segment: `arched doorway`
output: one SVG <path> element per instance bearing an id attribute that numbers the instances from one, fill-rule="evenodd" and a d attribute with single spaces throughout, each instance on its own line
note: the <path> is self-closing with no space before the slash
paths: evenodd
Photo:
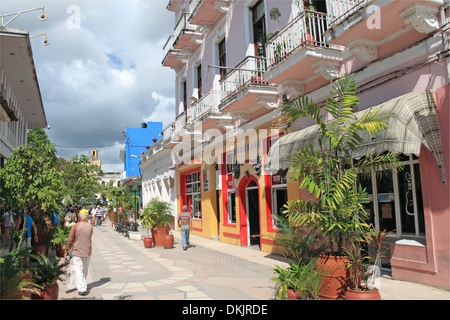
<path id="1" fill-rule="evenodd" d="M 239 196 L 240 218 L 240 235 L 241 245 L 244 246 L 254 245 L 260 246 L 260 216 L 259 193 L 259 186 L 256 178 L 252 176 L 242 178 L 238 188 Z"/>

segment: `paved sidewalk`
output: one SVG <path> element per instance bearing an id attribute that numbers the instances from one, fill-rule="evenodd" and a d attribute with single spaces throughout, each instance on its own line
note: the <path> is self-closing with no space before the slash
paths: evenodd
<path id="1" fill-rule="evenodd" d="M 273 275 L 272 268 L 276 265 L 287 266 L 282 257 L 246 247 L 235 246 L 197 236 L 191 234 L 191 243 L 195 246 L 184 252 L 181 248 L 180 232 L 174 231 L 175 243 L 173 250 L 160 247 L 145 249 L 142 241 L 131 240 L 112 230 L 110 221 L 106 221 L 101 228 L 94 228 L 94 245 L 87 282 L 90 292 L 88 296 L 80 297 L 76 289 L 69 290 L 61 283 L 59 299 L 152 300 L 263 300 L 274 299 L 273 283 L 269 281 Z M 380 293 L 383 300 L 450 300 L 449 291 L 409 282 L 394 280 L 382 276 Z"/>
<path id="2" fill-rule="evenodd" d="M 182 251 L 180 233 L 174 230 L 175 241 L 174 248 L 168 249 L 157 247 L 145 249 L 142 241 L 131 240 L 112 230 L 111 225 L 108 220 L 101 228 L 94 228 L 93 241 L 94 245 L 87 279 L 89 295 L 80 298 L 76 289 L 69 290 L 64 284 L 60 284 L 60 292 L 59 299 L 93 299 L 120 300 L 125 299 L 156 300 L 266 300 L 274 298 L 274 285 L 270 280 L 273 275 L 272 267 L 276 264 L 283 264 L 279 256 L 267 257 L 267 253 L 263 253 L 255 250 L 226 245 L 217 241 L 191 236 L 192 247 L 186 251 Z M 246 256 L 242 250 L 247 251 Z"/>

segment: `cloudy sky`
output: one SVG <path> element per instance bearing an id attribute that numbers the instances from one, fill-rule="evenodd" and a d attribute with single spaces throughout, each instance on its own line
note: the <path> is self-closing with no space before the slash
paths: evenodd
<path id="1" fill-rule="evenodd" d="M 51 141 L 56 144 L 59 156 L 69 159 L 74 155 L 84 153 L 89 155 L 91 149 L 98 149 L 104 172 L 114 172 L 123 171 L 123 164 L 119 158 L 119 150 L 124 147 L 124 138 L 122 132 L 128 127 L 140 127 L 141 122 L 152 121 L 162 121 L 164 127 L 174 120 L 174 71 L 161 65 L 164 43 L 173 32 L 174 24 L 174 13 L 166 10 L 167 0 L 0 0 L 0 15 L 44 6 L 48 17 L 43 23 L 37 19 L 39 11 L 23 13 L 7 26 L 29 30 L 30 36 L 46 33 L 50 42 L 48 46 L 41 45 L 42 37 L 31 38 L 33 54 L 47 120 L 51 128 L 46 131 Z"/>

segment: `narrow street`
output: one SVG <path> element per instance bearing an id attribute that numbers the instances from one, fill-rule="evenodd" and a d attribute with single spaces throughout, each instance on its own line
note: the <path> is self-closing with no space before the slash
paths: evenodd
<path id="1" fill-rule="evenodd" d="M 61 282 L 59 299 L 148 300 L 253 300 L 266 300 L 274 298 L 274 284 L 270 281 L 273 275 L 272 269 L 276 263 L 283 265 L 282 257 L 269 255 L 257 250 L 227 245 L 218 241 L 191 236 L 191 243 L 193 247 L 184 252 L 181 247 L 179 232 L 173 231 L 175 238 L 174 248 L 168 249 L 157 247 L 146 249 L 141 241 L 131 240 L 113 230 L 110 221 L 106 220 L 100 228 L 94 228 L 93 243 L 93 252 L 87 279 L 89 294 L 83 297 L 79 296 L 77 289 L 70 289 Z"/>

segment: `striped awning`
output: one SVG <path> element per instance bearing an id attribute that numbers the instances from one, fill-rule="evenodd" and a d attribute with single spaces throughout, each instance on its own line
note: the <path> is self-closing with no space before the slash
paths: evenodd
<path id="1" fill-rule="evenodd" d="M 432 91 L 415 91 L 401 96 L 374 107 L 372 109 L 379 109 L 379 113 L 389 115 L 388 128 L 376 134 L 371 135 L 364 131 L 361 135 L 365 142 L 356 150 L 352 152 L 352 156 L 357 159 L 364 156 L 368 153 L 380 153 L 388 150 L 398 153 L 420 155 L 420 149 L 422 144 L 432 153 L 441 171 L 442 181 L 445 182 L 444 162 L 443 158 L 442 147 L 436 103 Z M 276 172 L 280 169 L 286 169 L 290 167 L 293 153 L 299 150 L 306 145 L 312 144 L 314 148 L 318 148 L 317 135 L 319 126 L 315 125 L 310 127 L 282 136 L 270 149 L 264 165 L 266 171 Z M 367 110 L 356 112 L 356 116 L 362 116 Z"/>

